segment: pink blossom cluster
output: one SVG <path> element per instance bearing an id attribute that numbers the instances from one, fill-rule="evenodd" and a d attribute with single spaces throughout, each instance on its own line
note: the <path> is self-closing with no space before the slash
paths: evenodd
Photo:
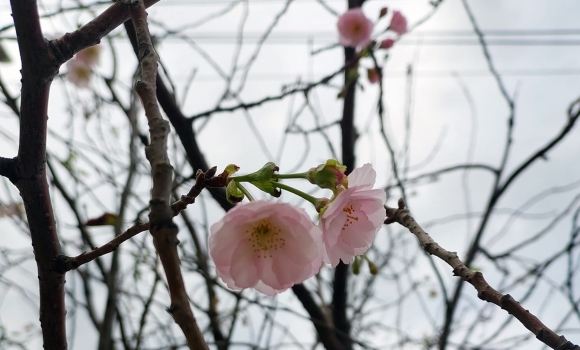
<path id="1" fill-rule="evenodd" d="M 361 8 L 354 8 L 347 11 L 339 17 L 337 24 L 340 44 L 346 47 L 351 47 L 364 49 L 367 48 L 372 50 L 374 43 L 371 37 L 374 23 L 365 16 Z M 393 11 L 389 25 L 385 31 L 391 31 L 395 33 L 400 37 L 407 32 L 407 21 L 400 11 Z M 367 76 L 370 83 L 377 83 L 381 78 L 381 69 L 375 63 L 375 67 L 367 69 Z M 393 47 L 396 41 L 393 37 L 381 40 L 378 46 L 379 49 L 389 49 Z M 379 20 L 388 14 L 388 8 L 384 7 L 379 11 Z"/>
<path id="2" fill-rule="evenodd" d="M 98 64 L 101 48 L 99 45 L 94 45 L 86 48 L 75 55 L 76 56 L 67 62 L 67 79 L 76 86 L 82 88 L 87 88 L 91 79 L 93 66 Z"/>
<path id="3" fill-rule="evenodd" d="M 230 289 L 237 290 L 252 288 L 267 295 L 272 296 L 302 282 L 318 273 L 324 262 L 334 267 L 341 261 L 351 264 L 356 256 L 364 254 L 370 247 L 385 218 L 384 204 L 386 200 L 386 193 L 380 189 L 373 189 L 376 174 L 370 163 L 355 169 L 347 178 L 347 185 L 338 185 L 335 195 L 321 211 L 320 219 L 317 226 L 312 222 L 304 210 L 286 203 L 265 201 L 261 200 L 238 204 L 218 222 L 211 226 L 209 238 L 209 253 L 215 264 L 217 273 Z"/>

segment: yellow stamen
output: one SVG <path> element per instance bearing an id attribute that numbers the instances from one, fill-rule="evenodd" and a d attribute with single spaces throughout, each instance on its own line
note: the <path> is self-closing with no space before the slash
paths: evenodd
<path id="1" fill-rule="evenodd" d="M 282 231 L 279 227 L 266 218 L 252 224 L 247 227 L 246 232 L 249 236 L 248 240 L 250 243 L 255 254 L 260 258 L 272 257 L 274 252 L 284 247 L 285 245 L 285 238 L 281 237 Z"/>

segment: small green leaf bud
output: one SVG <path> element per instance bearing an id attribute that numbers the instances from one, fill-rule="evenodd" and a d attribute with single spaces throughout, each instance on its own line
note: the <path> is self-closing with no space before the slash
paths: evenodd
<path id="1" fill-rule="evenodd" d="M 370 272 L 373 275 L 377 275 L 379 273 L 379 269 L 378 266 L 371 261 L 367 259 L 367 261 Z"/>
<path id="2" fill-rule="evenodd" d="M 359 275 L 360 271 L 360 259 L 357 257 L 355 257 L 353 262 L 351 266 L 353 274 L 355 275 Z"/>

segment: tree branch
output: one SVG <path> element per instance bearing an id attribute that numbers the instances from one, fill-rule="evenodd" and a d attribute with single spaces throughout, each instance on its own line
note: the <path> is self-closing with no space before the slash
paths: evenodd
<path id="1" fill-rule="evenodd" d="M 355 74 L 350 74 L 351 70 L 358 70 L 358 65 L 352 62 L 358 63 L 358 56 L 355 48 L 344 47 L 345 65 L 346 68 L 344 76 L 344 87 L 345 91 L 342 118 L 340 122 L 341 130 L 342 162 L 347 168 L 347 174 L 353 170 L 356 164 L 355 157 L 355 145 L 357 137 L 357 133 L 354 123 L 354 115 L 357 79 Z M 346 314 L 347 310 L 348 291 L 347 291 L 349 271 L 349 266 L 340 261 L 335 269 L 333 285 L 333 322 L 337 331 L 336 336 L 343 345 L 343 348 L 347 350 L 352 349 L 352 341 L 350 338 L 350 330 L 351 326 Z M 361 3 L 357 0 L 348 0 L 348 9 L 360 7 Z"/>
<path id="2" fill-rule="evenodd" d="M 114 3 L 106 10 L 94 19 L 72 33 L 66 33 L 63 37 L 49 42 L 51 54 L 59 66 L 72 58 L 74 54 L 87 47 L 95 45 L 99 43 L 101 39 L 126 21 L 130 19 L 130 14 L 126 5 L 120 1 Z M 161 0 L 144 0 L 145 7 L 149 7 Z"/>
<path id="3" fill-rule="evenodd" d="M 12 183 L 16 183 L 16 181 L 18 177 L 17 158 L 8 158 L 0 157 L 0 175 L 5 177 L 9 179 Z"/>
<path id="4" fill-rule="evenodd" d="M 159 75 L 157 75 L 156 82 L 157 91 L 156 89 L 157 98 L 161 107 L 167 116 L 179 138 L 188 158 L 188 161 L 192 169 L 199 169 L 206 171 L 209 167 L 204 156 L 199 147 L 196 136 L 191 123 L 183 113 L 177 103 L 174 96 L 167 87 Z M 208 190 L 216 201 L 226 212 L 234 206 L 226 200 L 225 190 L 219 188 L 212 188 Z M 138 51 L 134 25 L 128 20 L 124 25 L 134 50 L 137 55 Z"/>
<path id="5" fill-rule="evenodd" d="M 494 304 L 505 310 L 517 319 L 542 342 L 553 349 L 564 350 L 579 350 L 580 347 L 568 341 L 564 336 L 560 336 L 545 325 L 534 315 L 523 307 L 508 294 L 504 295 L 500 293 L 489 285 L 484 278 L 482 273 L 470 270 L 459 258 L 456 252 L 447 251 L 431 238 L 428 233 L 424 231 L 410 214 L 408 209 L 405 209 L 405 203 L 403 199 L 399 199 L 398 205 L 398 209 L 392 208 L 385 205 L 387 218 L 384 224 L 388 224 L 396 222 L 403 226 L 416 236 L 422 248 L 428 253 L 436 256 L 453 268 L 453 274 L 460 277 L 464 281 L 472 285 L 476 290 L 480 299 Z"/>
<path id="6" fill-rule="evenodd" d="M 54 261 L 61 253 L 61 248 L 57 233 L 46 175 L 45 159 L 46 155 L 47 113 L 49 92 L 52 79 L 58 72 L 58 67 L 49 57 L 46 43 L 42 33 L 36 1 L 32 0 L 11 1 L 12 11 L 22 65 L 20 139 L 18 155 L 16 160 L 17 176 L 14 182 L 20 191 L 25 207 L 38 271 L 40 298 L 40 320 L 43 336 L 43 345 L 45 349 L 54 349 L 63 350 L 67 348 L 66 327 L 65 291 L 64 287 L 65 275 L 54 270 Z"/>
<path id="7" fill-rule="evenodd" d="M 111 240 L 104 245 L 94 249 L 90 252 L 84 252 L 75 257 L 68 257 L 63 255 L 59 257 L 57 266 L 59 271 L 63 273 L 77 268 L 87 263 L 116 250 L 119 245 L 140 233 L 149 230 L 150 226 L 149 222 L 145 223 L 137 222 L 128 229 Z M 180 200 L 175 202 L 170 206 L 174 217 L 189 205 L 195 202 L 195 198 L 200 194 L 203 189 L 209 186 L 219 186 L 223 181 L 223 176 L 221 175 L 214 177 L 216 171 L 216 167 L 212 167 L 211 169 L 204 173 L 198 170 L 196 178 L 196 182 L 187 195 L 183 195 Z"/>
<path id="8" fill-rule="evenodd" d="M 334 333 L 333 328 L 334 328 L 314 300 L 309 292 L 303 284 L 297 284 L 292 287 L 292 290 L 310 316 L 313 324 L 317 332 L 320 341 L 327 350 L 340 350 L 343 348 L 341 344 Z"/>
<path id="9" fill-rule="evenodd" d="M 142 0 L 137 1 L 129 0 L 129 9 L 136 34 L 139 50 L 139 59 L 142 74 L 141 79 L 137 84 L 136 90 L 141 98 L 149 124 L 151 142 L 146 148 L 146 155 L 151 165 L 152 170 L 153 184 L 150 206 L 150 231 L 153 237 L 153 242 L 163 266 L 166 275 L 171 301 L 168 311 L 182 330 L 187 340 L 189 346 L 193 349 L 208 349 L 207 345 L 194 317 L 185 288 L 180 266 L 180 261 L 177 248 L 179 242 L 177 238 L 178 228 L 173 222 L 173 212 L 170 207 L 169 202 L 171 195 L 173 168 L 170 163 L 167 153 L 167 140 L 170 129 L 169 122 L 163 119 L 156 99 L 156 85 L 158 58 L 151 41 L 147 21 L 147 14 Z"/>

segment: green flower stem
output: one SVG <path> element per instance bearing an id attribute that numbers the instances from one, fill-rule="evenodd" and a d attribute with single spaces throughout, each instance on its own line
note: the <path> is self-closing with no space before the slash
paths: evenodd
<path id="1" fill-rule="evenodd" d="M 244 194 L 249 200 L 250 201 L 254 201 L 254 199 L 253 197 L 247 189 L 242 185 L 238 182 L 236 180 L 236 184 L 237 186 Z"/>
<path id="2" fill-rule="evenodd" d="M 236 181 L 239 185 L 240 182 L 247 182 L 256 181 L 255 175 L 254 177 L 253 174 L 247 174 L 249 175 L 234 176 L 230 176 L 229 179 L 232 180 Z"/>
<path id="3" fill-rule="evenodd" d="M 273 174 L 273 176 L 272 177 L 276 179 L 307 179 L 307 172 L 302 172 L 304 173 L 285 174 Z"/>
<path id="4" fill-rule="evenodd" d="M 272 182 L 273 186 L 292 193 L 308 201 L 314 205 L 315 206 L 316 206 L 318 199 L 310 195 L 285 184 L 276 182 Z"/>

